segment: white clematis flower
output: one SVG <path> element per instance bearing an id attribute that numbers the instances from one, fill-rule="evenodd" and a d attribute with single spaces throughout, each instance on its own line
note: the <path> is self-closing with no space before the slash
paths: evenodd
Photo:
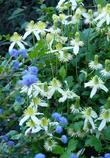
<path id="1" fill-rule="evenodd" d="M 36 109 L 30 106 L 24 111 L 24 116 L 20 121 L 19 125 L 22 126 L 24 122 L 25 122 L 30 119 L 34 122 L 37 123 L 39 123 L 39 119 L 35 116 L 38 115 L 43 115 L 43 113 L 40 113 L 36 111 Z"/>
<path id="2" fill-rule="evenodd" d="M 48 99 L 51 99 L 55 92 L 61 90 L 61 85 L 60 81 L 55 78 L 54 77 L 50 83 L 49 87 L 48 88 Z"/>
<path id="3" fill-rule="evenodd" d="M 27 128 L 28 127 L 26 131 L 25 130 L 25 135 L 27 135 L 29 133 L 37 133 L 42 129 L 40 125 L 40 119 L 38 123 L 38 120 L 37 123 L 32 120 L 29 120 L 26 124 Z"/>
<path id="4" fill-rule="evenodd" d="M 48 104 L 44 101 L 38 97 L 34 97 L 36 98 L 32 98 L 32 100 L 30 106 L 37 108 L 35 109 L 37 110 L 39 106 L 44 107 L 48 107 Z"/>
<path id="5" fill-rule="evenodd" d="M 93 131 L 95 129 L 95 125 L 93 119 L 96 118 L 97 118 L 97 113 L 94 111 L 93 111 L 91 107 L 86 108 L 83 112 L 82 110 L 82 112 L 84 120 L 85 118 L 84 125 L 83 129 L 86 130 L 88 126 L 88 123 L 90 123 L 92 127 Z"/>
<path id="6" fill-rule="evenodd" d="M 78 98 L 77 97 L 79 96 L 77 95 L 72 91 L 69 90 L 69 89 L 65 91 L 61 89 L 59 89 L 59 93 L 63 96 L 59 99 L 59 102 L 64 102 L 68 99 Z"/>
<path id="7" fill-rule="evenodd" d="M 106 126 L 107 122 L 110 122 L 110 109 L 103 109 L 98 120 L 102 120 L 99 126 L 98 130 L 100 131 Z"/>
<path id="8" fill-rule="evenodd" d="M 104 83 L 97 75 L 93 77 L 93 79 L 86 83 L 84 85 L 85 88 L 88 87 L 92 88 L 91 95 L 90 93 L 90 98 L 92 98 L 96 93 L 98 89 L 101 89 L 105 91 L 106 92 L 108 92 L 108 90 L 104 84 Z"/>
<path id="9" fill-rule="evenodd" d="M 102 63 L 101 65 L 98 61 L 98 55 L 95 55 L 94 57 L 94 61 L 91 61 L 89 64 L 89 68 L 92 70 L 99 70 L 103 68 Z"/>
<path id="10" fill-rule="evenodd" d="M 21 35 L 20 36 L 17 32 L 13 32 L 15 33 L 11 36 L 10 41 L 11 43 L 9 47 L 9 52 L 11 52 L 11 51 L 14 47 L 16 45 L 21 49 L 25 49 L 25 46 L 23 45 L 27 45 L 27 43 L 23 41 L 23 39 Z"/>
<path id="11" fill-rule="evenodd" d="M 26 33 L 24 34 L 23 39 L 26 39 L 30 34 L 34 34 L 37 40 L 40 40 L 40 35 L 38 34 L 43 33 L 48 29 L 45 29 L 46 26 L 44 22 L 39 21 L 38 23 L 34 23 L 34 21 L 30 21 L 32 22 L 28 23 L 26 30 Z"/>
<path id="12" fill-rule="evenodd" d="M 101 73 L 103 77 L 110 77 L 110 60 L 106 59 L 108 60 L 105 60 L 105 68 L 99 72 Z"/>
<path id="13" fill-rule="evenodd" d="M 108 26 L 110 23 L 110 4 L 107 4 L 101 11 L 101 13 L 96 17 L 94 21 L 97 22 L 98 20 L 97 27 L 101 27 L 105 22 Z"/>
<path id="14" fill-rule="evenodd" d="M 82 40 L 81 42 L 79 38 L 79 34 L 78 31 L 75 35 L 75 39 L 71 40 L 70 43 L 73 47 L 73 52 L 76 56 L 79 52 L 80 45 L 82 47 L 84 44 Z"/>

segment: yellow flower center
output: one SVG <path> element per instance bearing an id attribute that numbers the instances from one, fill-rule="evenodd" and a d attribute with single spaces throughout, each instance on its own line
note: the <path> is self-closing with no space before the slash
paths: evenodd
<path id="1" fill-rule="evenodd" d="M 17 32 L 13 32 L 15 33 L 11 36 L 10 41 L 15 42 L 20 42 L 22 40 L 22 36 L 20 36 Z"/>
<path id="2" fill-rule="evenodd" d="M 30 116 L 35 115 L 36 111 L 31 107 L 28 107 L 25 111 L 25 113 L 24 114 L 28 116 Z"/>

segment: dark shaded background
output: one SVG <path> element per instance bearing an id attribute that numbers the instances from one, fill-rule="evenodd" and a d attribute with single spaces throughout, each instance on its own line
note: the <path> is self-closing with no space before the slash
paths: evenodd
<path id="1" fill-rule="evenodd" d="M 51 14 L 54 12 L 53 6 L 54 8 L 59 0 L 0 0 L 0 34 L 7 34 L 7 33 L 11 34 L 15 31 L 22 31 L 23 28 L 26 21 L 35 20 L 39 18 L 43 19 L 44 21 L 48 14 L 48 18 L 50 18 L 45 20 L 51 20 Z M 86 0 L 83 2 L 87 5 L 91 5 L 92 1 L 93 0 Z M 51 8 L 46 8 L 49 7 Z M 22 29 L 21 27 L 22 25 Z"/>

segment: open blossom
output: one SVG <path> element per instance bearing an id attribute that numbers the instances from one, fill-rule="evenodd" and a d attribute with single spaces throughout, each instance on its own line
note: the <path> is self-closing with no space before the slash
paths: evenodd
<path id="1" fill-rule="evenodd" d="M 27 128 L 28 127 L 26 131 L 25 130 L 25 135 L 27 135 L 29 133 L 36 133 L 40 131 L 42 129 L 40 125 L 40 120 L 36 122 L 32 120 L 29 120 L 26 124 Z"/>
<path id="2" fill-rule="evenodd" d="M 91 95 L 90 93 L 90 98 L 92 98 L 96 93 L 98 89 L 101 89 L 105 91 L 106 92 L 108 92 L 108 90 L 104 84 L 104 83 L 97 75 L 93 77 L 92 80 L 88 81 L 90 82 L 85 83 L 84 87 L 86 87 L 84 88 L 88 87 L 92 88 Z"/>
<path id="3" fill-rule="evenodd" d="M 108 4 L 101 10 L 101 14 L 100 12 L 99 14 L 95 19 L 94 21 L 97 22 L 97 27 L 101 27 L 105 22 L 108 26 L 110 23 L 110 4 Z"/>
<path id="4" fill-rule="evenodd" d="M 48 88 L 48 99 L 52 98 L 52 97 L 57 90 L 58 92 L 61 88 L 61 84 L 60 81 L 55 78 L 54 77 L 50 83 L 49 87 Z"/>
<path id="5" fill-rule="evenodd" d="M 37 112 L 37 110 L 31 106 L 29 106 L 24 112 L 24 116 L 20 121 L 19 125 L 22 126 L 24 122 L 28 121 L 29 119 L 36 123 L 39 123 L 39 119 L 35 116 L 38 115 L 42 115 L 42 113 Z"/>
<path id="6" fill-rule="evenodd" d="M 51 139 L 46 140 L 44 144 L 44 148 L 48 151 L 52 151 L 54 147 L 55 148 L 57 144 L 57 142 L 50 138 Z"/>
<path id="7" fill-rule="evenodd" d="M 34 21 L 30 21 L 32 22 L 28 23 L 26 30 L 26 33 L 24 34 L 23 39 L 26 39 L 30 34 L 34 34 L 37 40 L 40 40 L 40 36 L 39 35 L 40 33 L 44 33 L 46 31 L 45 27 L 46 27 L 45 23 L 44 23 L 40 21 L 38 23 L 34 23 Z"/>
<path id="8" fill-rule="evenodd" d="M 90 69 L 93 70 L 98 70 L 102 69 L 103 65 L 102 67 L 102 63 L 101 65 L 98 60 L 98 55 L 95 55 L 94 57 L 94 61 L 91 61 L 89 64 Z"/>
<path id="9" fill-rule="evenodd" d="M 64 2 L 67 0 L 61 0 L 58 2 L 57 9 L 61 10 L 63 5 L 68 3 L 68 2 L 71 3 L 72 10 L 74 11 L 76 9 L 77 5 L 77 4 L 76 0 L 70 0 L 67 2 Z"/>
<path id="10" fill-rule="evenodd" d="M 84 125 L 83 129 L 86 130 L 88 126 L 88 122 L 90 125 L 91 123 L 92 129 L 95 129 L 95 125 L 93 119 L 98 117 L 97 116 L 97 115 L 95 111 L 90 107 L 86 108 L 86 109 L 82 111 L 83 117 L 85 120 L 84 121 Z"/>
<path id="11" fill-rule="evenodd" d="M 77 32 L 75 35 L 75 39 L 72 39 L 70 42 L 70 43 L 73 47 L 73 52 L 76 56 L 79 52 L 79 48 L 85 44 L 81 41 L 80 41 L 79 37 L 79 33 Z"/>
<path id="12" fill-rule="evenodd" d="M 15 45 L 16 46 L 17 46 L 21 49 L 25 49 L 25 46 L 23 45 L 27 45 L 27 43 L 23 41 L 23 39 L 21 35 L 20 36 L 17 32 L 13 32 L 15 33 L 11 36 L 10 41 L 11 43 L 9 47 L 9 52 L 11 52 Z"/>
<path id="13" fill-rule="evenodd" d="M 110 109 L 103 109 L 98 120 L 102 120 L 99 126 L 98 130 L 100 131 L 106 126 L 107 122 L 110 122 Z"/>
<path id="14" fill-rule="evenodd" d="M 39 106 L 44 107 L 48 107 L 48 104 L 43 100 L 38 97 L 35 97 L 34 99 L 33 97 L 30 105 L 36 108 L 37 110 Z"/>
<path id="15" fill-rule="evenodd" d="M 101 73 L 103 77 L 110 77 L 110 60 L 106 59 L 108 60 L 105 60 L 105 68 L 99 72 Z"/>
<path id="16" fill-rule="evenodd" d="M 59 89 L 59 93 L 63 96 L 61 98 L 60 96 L 59 102 L 64 102 L 68 99 L 71 99 L 79 97 L 74 93 L 75 92 L 68 90 L 70 89 L 63 91 L 65 90 Z"/>

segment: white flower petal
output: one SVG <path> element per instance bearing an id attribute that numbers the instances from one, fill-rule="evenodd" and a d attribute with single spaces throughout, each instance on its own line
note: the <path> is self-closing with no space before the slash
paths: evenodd
<path id="1" fill-rule="evenodd" d="M 11 52 L 11 51 L 15 45 L 17 43 L 13 42 L 12 42 L 9 47 L 9 52 Z"/>
<path id="2" fill-rule="evenodd" d="M 20 121 L 19 125 L 22 126 L 24 122 L 26 122 L 29 118 L 29 116 L 24 116 Z"/>
<path id="3" fill-rule="evenodd" d="M 91 92 L 90 97 L 91 98 L 96 94 L 97 90 L 97 88 L 95 87 L 93 87 Z"/>
<path id="4" fill-rule="evenodd" d="M 98 129 L 100 132 L 106 125 L 106 120 L 102 120 L 102 121 Z"/>
<path id="5" fill-rule="evenodd" d="M 24 45 L 20 42 L 17 42 L 18 46 L 22 49 L 25 49 Z"/>
<path id="6" fill-rule="evenodd" d="M 28 31 L 24 34 L 23 39 L 26 39 L 32 32 L 31 31 Z"/>

